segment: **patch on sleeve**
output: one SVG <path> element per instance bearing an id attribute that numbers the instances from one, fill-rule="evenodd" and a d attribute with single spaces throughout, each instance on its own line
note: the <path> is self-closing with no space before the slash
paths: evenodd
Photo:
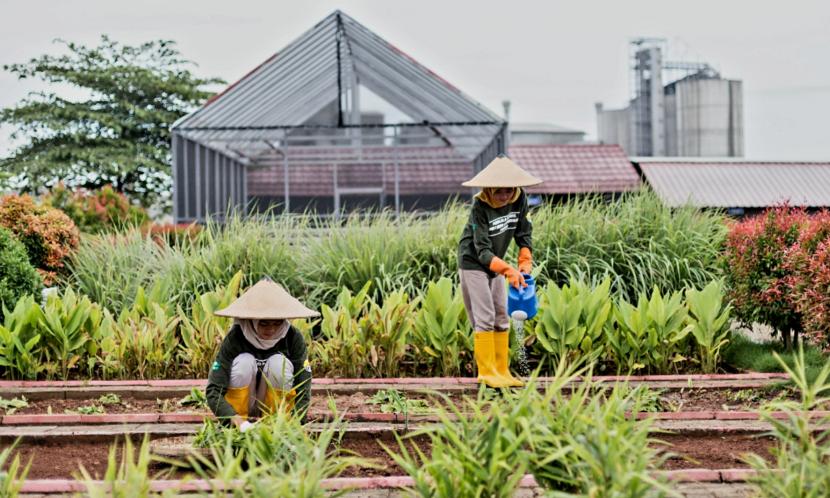
<path id="1" fill-rule="evenodd" d="M 212 365 L 212 370 L 215 371 L 219 370 L 221 367 L 219 362 L 217 361 L 215 361 Z"/>
<path id="2" fill-rule="evenodd" d="M 311 373 L 311 368 L 310 363 L 308 359 L 307 358 L 304 362 L 304 368 L 307 372 Z"/>

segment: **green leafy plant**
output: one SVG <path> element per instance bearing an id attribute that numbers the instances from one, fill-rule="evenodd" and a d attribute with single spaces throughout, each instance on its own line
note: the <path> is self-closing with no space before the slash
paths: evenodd
<path id="1" fill-rule="evenodd" d="M 410 300 L 408 294 L 401 290 L 396 290 L 384 295 L 382 306 L 371 301 L 365 318 L 361 323 L 365 330 L 365 340 L 367 344 L 367 358 L 370 370 L 369 374 L 375 377 L 394 377 L 399 375 L 412 329 L 414 325 L 414 315 L 419 299 Z"/>
<path id="2" fill-rule="evenodd" d="M 119 376 L 128 375 L 139 379 L 162 378 L 175 375 L 178 368 L 174 360 L 179 342 L 177 335 L 179 317 L 169 315 L 165 309 L 153 301 L 146 317 L 136 313 L 123 312 L 116 321 L 107 315 L 102 321 L 101 326 L 102 331 L 101 354 L 102 369 L 110 375 Z"/>
<path id="3" fill-rule="evenodd" d="M 368 403 L 378 405 L 382 413 L 392 413 L 401 414 L 404 418 L 405 427 L 408 428 L 409 420 L 409 416 L 428 413 L 432 412 L 432 408 L 424 399 L 409 399 L 402 393 L 396 389 L 384 389 L 378 391 L 369 399 Z"/>
<path id="4" fill-rule="evenodd" d="M 421 375 L 428 372 L 432 375 L 443 376 L 457 376 L 468 371 L 467 366 L 471 360 L 470 356 L 473 346 L 473 337 L 466 316 L 460 291 L 454 288 L 453 281 L 443 276 L 436 282 L 429 282 L 421 303 L 421 307 L 416 316 L 412 336 L 412 361 Z"/>
<path id="5" fill-rule="evenodd" d="M 542 293 L 541 310 L 534 329 L 535 338 L 542 351 L 544 364 L 554 365 L 563 360 L 571 362 L 591 362 L 599 358 L 604 352 L 604 337 L 611 325 L 611 313 L 613 305 L 610 294 L 610 279 L 604 279 L 599 286 L 593 288 L 578 280 L 573 280 L 568 284 L 563 286 L 549 285 Z"/>
<path id="6" fill-rule="evenodd" d="M 114 393 L 110 393 L 102 395 L 98 398 L 98 402 L 102 405 L 106 406 L 115 405 L 119 405 L 123 403 L 119 395 Z"/>
<path id="7" fill-rule="evenodd" d="M 520 450 L 527 442 L 527 432 L 518 429 L 515 415 L 508 404 L 495 402 L 488 399 L 482 389 L 475 400 L 468 399 L 457 405 L 444 396 L 445 406 L 439 406 L 436 413 L 441 423 L 434 426 L 414 431 L 404 438 L 396 435 L 397 450 L 383 446 L 391 457 L 413 480 L 412 495 L 424 497 L 512 497 L 528 467 L 527 455 Z M 430 443 L 430 456 L 426 454 L 413 439 L 426 436 Z"/>
<path id="8" fill-rule="evenodd" d="M 96 353 L 96 345 L 93 338 L 101 322 L 103 316 L 99 307 L 95 305 L 85 296 L 79 296 L 70 289 L 66 289 L 62 296 L 50 296 L 42 312 L 38 317 L 38 327 L 42 334 L 47 358 L 56 362 L 56 365 L 48 365 L 47 372 L 53 374 L 48 368 L 53 367 L 59 368 L 58 372 L 63 379 L 68 378 L 69 371 L 73 368 L 88 354 Z"/>
<path id="9" fill-rule="evenodd" d="M 364 326 L 361 322 L 361 318 L 369 304 L 370 300 L 369 293 L 370 283 L 366 283 L 360 291 L 354 295 L 349 290 L 344 288 L 339 295 L 334 309 L 324 304 L 321 308 L 322 319 L 320 324 L 321 338 L 311 343 L 309 355 L 316 370 L 325 372 L 330 375 L 336 375 L 348 377 L 360 377 L 367 368 L 365 362 L 353 361 L 354 358 L 366 358 L 367 348 L 366 334 Z"/>
<path id="10" fill-rule="evenodd" d="M 189 461 L 199 477 L 211 480 L 214 493 L 225 495 L 230 490 L 234 496 L 256 497 L 289 496 L 321 498 L 329 494 L 322 486 L 323 479 L 336 476 L 348 468 L 367 464 L 339 447 L 346 425 L 336 414 L 334 407 L 330 405 L 335 415 L 334 421 L 323 423 L 315 433 L 307 431 L 299 419 L 281 411 L 260 420 L 248 431 L 243 434 L 234 428 L 224 428 L 212 422 L 206 424 L 205 435 L 199 443 L 210 448 L 209 456 L 195 455 Z M 342 495 L 345 491 L 335 492 L 334 496 Z"/>
<path id="11" fill-rule="evenodd" d="M 678 291 L 665 298 L 655 286 L 650 297 L 641 293 L 636 307 L 626 301 L 620 301 L 614 311 L 617 326 L 608 338 L 609 346 L 618 367 L 628 372 L 643 370 L 667 373 L 678 370 L 675 366 L 687 360 L 683 354 L 686 348 L 686 338 L 693 328 L 687 324 L 688 309 L 682 301 L 683 295 Z"/>
<path id="12" fill-rule="evenodd" d="M 204 391 L 198 388 L 192 388 L 190 394 L 189 394 L 178 401 L 178 405 L 183 407 L 204 408 L 208 407 L 207 403 L 207 399 Z"/>
<path id="13" fill-rule="evenodd" d="M 185 367 L 186 373 L 196 376 L 204 375 L 208 371 L 218 352 L 223 339 L 232 324 L 233 318 L 216 316 L 214 312 L 227 306 L 238 297 L 243 276 L 242 272 L 237 272 L 225 287 L 219 287 L 215 291 L 200 295 L 193 303 L 189 316 L 179 306 L 178 313 L 180 321 L 180 329 L 181 342 L 178 350 L 180 361 Z"/>
<path id="14" fill-rule="evenodd" d="M 19 439 L 12 444 L 4 448 L 0 453 L 0 496 L 14 498 L 18 496 L 25 481 L 31 465 L 31 461 L 21 468 L 19 453 L 12 457 L 19 442 Z"/>
<path id="15" fill-rule="evenodd" d="M 155 460 L 151 455 L 149 438 L 145 437 L 136 453 L 130 438 L 126 438 L 121 452 L 117 451 L 117 445 L 113 445 L 110 449 L 107 462 L 107 467 L 102 481 L 96 481 L 82 465 L 80 469 L 82 479 L 86 487 L 86 496 L 93 498 L 127 498 L 171 497 L 176 494 L 171 490 L 167 490 L 161 493 L 151 491 L 151 481 L 159 479 L 163 479 L 171 475 L 171 467 L 156 473 L 151 473 L 151 465 Z M 121 453 L 121 460 L 116 456 Z"/>
<path id="16" fill-rule="evenodd" d="M 756 495 L 763 498 L 782 497 L 817 498 L 825 496 L 830 486 L 830 468 L 826 465 L 830 455 L 830 447 L 826 445 L 830 432 L 826 428 L 830 418 L 811 418 L 811 410 L 816 410 L 830 402 L 827 394 L 830 390 L 830 364 L 826 363 L 814 379 L 810 380 L 803 350 L 799 348 L 792 369 L 779 357 L 780 366 L 788 372 L 800 396 L 798 400 L 778 400 L 768 404 L 761 410 L 761 418 L 772 426 L 771 434 L 779 444 L 772 451 L 774 462 L 770 463 L 760 455 L 748 454 L 743 457 L 757 473 L 751 481 L 757 486 Z M 782 412 L 786 415 L 782 418 L 778 415 Z"/>
<path id="17" fill-rule="evenodd" d="M 6 311 L 3 325 L 0 326 L 0 364 L 11 378 L 35 379 L 46 367 L 41 360 L 40 347 L 41 336 L 38 332 L 37 322 L 42 311 L 31 296 L 27 296 L 17 302 L 12 312 Z"/>
<path id="18" fill-rule="evenodd" d="M 80 406 L 73 410 L 65 410 L 66 413 L 77 413 L 83 415 L 93 415 L 104 414 L 106 411 L 102 405 L 91 404 L 87 405 Z"/>
<path id="19" fill-rule="evenodd" d="M 26 295 L 39 296 L 43 286 L 42 279 L 30 263 L 24 246 L 14 238 L 9 230 L 0 227 L 0 320 L 5 315 L 4 308 L 14 306 L 18 299 Z"/>
<path id="20" fill-rule="evenodd" d="M 25 408 L 29 406 L 29 404 L 25 397 L 17 398 L 5 399 L 0 396 L 0 410 L 4 410 L 5 414 L 10 415 L 14 414 L 18 409 Z"/>
<path id="21" fill-rule="evenodd" d="M 728 343 L 731 332 L 731 305 L 724 303 L 725 297 L 722 283 L 714 280 L 701 290 L 692 289 L 686 290 L 686 299 L 689 309 L 689 321 L 692 328 L 691 333 L 695 340 L 699 360 L 704 373 L 714 373 L 717 369 L 721 351 Z"/>

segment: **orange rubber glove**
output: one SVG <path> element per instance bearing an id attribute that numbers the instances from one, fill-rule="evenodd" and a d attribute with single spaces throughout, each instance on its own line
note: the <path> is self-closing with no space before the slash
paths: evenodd
<path id="1" fill-rule="evenodd" d="M 512 286 L 518 289 L 521 287 L 527 287 L 524 278 L 519 271 L 508 264 L 502 259 L 494 256 L 490 264 L 490 270 L 494 272 L 505 276 L 511 285 Z"/>
<path id="2" fill-rule="evenodd" d="M 528 275 L 531 273 L 532 265 L 532 256 L 530 248 L 526 247 L 522 247 L 519 251 L 518 260 L 518 268 L 520 272 Z"/>

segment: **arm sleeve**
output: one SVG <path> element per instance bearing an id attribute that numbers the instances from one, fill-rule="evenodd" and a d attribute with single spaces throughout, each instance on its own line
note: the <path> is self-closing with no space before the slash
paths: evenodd
<path id="1" fill-rule="evenodd" d="M 295 414 L 301 415 L 303 421 L 305 421 L 310 398 L 312 376 L 310 367 L 308 362 L 306 345 L 301 333 L 295 329 L 289 349 L 289 358 L 294 368 L 294 385 L 297 391 L 297 395 L 294 408 Z"/>
<path id="2" fill-rule="evenodd" d="M 516 231 L 514 233 L 514 240 L 519 248 L 526 247 L 532 251 L 532 225 L 528 216 L 529 212 L 526 194 L 522 194 L 522 206 L 520 210 L 518 223 Z"/>
<path id="3" fill-rule="evenodd" d="M 230 380 L 231 361 L 227 360 L 230 356 L 229 352 L 228 337 L 226 337 L 221 346 L 208 377 L 208 384 L 206 388 L 206 395 L 208 406 L 217 418 L 229 418 L 238 414 L 225 399 L 225 395 L 227 391 Z"/>
<path id="4" fill-rule="evenodd" d="M 474 202 L 470 219 L 470 223 L 473 237 L 473 243 L 476 255 L 481 264 L 488 268 L 495 254 L 492 248 L 492 242 L 489 236 L 489 224 L 483 210 L 480 205 L 477 199 Z"/>

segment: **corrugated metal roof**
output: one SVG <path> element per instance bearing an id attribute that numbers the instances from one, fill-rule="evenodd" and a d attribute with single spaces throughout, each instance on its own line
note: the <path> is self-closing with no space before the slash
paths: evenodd
<path id="1" fill-rule="evenodd" d="M 520 166 L 544 181 L 541 185 L 528 188 L 528 192 L 552 194 L 599 192 L 622 192 L 637 189 L 640 185 L 640 179 L 621 147 L 616 145 L 576 144 L 574 145 L 525 145 L 509 147 L 509 155 Z"/>
<path id="2" fill-rule="evenodd" d="M 719 161 L 696 159 L 692 161 L 635 159 L 647 181 L 668 206 L 680 206 L 688 203 L 695 206 L 720 208 L 743 207 L 749 208 L 773 206 L 786 202 L 794 206 L 821 207 L 830 205 L 830 162 L 774 162 L 729 160 Z"/>
<path id="3" fill-rule="evenodd" d="M 248 151 L 248 156 L 256 156 L 257 150 L 253 143 L 280 139 L 284 132 L 277 127 L 300 126 L 339 96 L 339 84 L 344 90 L 352 84 L 350 76 L 355 75 L 358 82 L 409 116 L 414 123 L 445 123 L 437 127 L 456 148 L 470 148 L 469 156 L 473 157 L 494 138 L 503 119 L 341 11 L 335 11 L 297 39 L 216 96 L 199 109 L 177 121 L 172 128 L 189 139 L 205 144 L 218 140 L 233 142 L 234 149 Z M 475 131 L 482 136 L 469 136 Z M 461 126 L 456 123 L 475 123 Z"/>
<path id="4" fill-rule="evenodd" d="M 315 149 L 313 158 L 303 159 L 309 152 L 298 149 L 289 150 L 289 182 L 291 195 L 306 196 L 329 196 L 333 194 L 333 167 L 327 158 L 337 158 L 340 163 L 338 170 L 338 184 L 342 187 L 384 186 L 388 195 L 394 192 L 394 161 L 399 161 L 400 194 L 468 194 L 472 191 L 460 185 L 473 175 L 471 164 L 447 147 L 416 147 L 399 148 L 397 159 L 390 155 L 390 150 L 380 147 L 363 149 L 359 152 L 348 148 Z M 509 148 L 509 156 L 524 168 L 545 182 L 540 185 L 528 188 L 528 192 L 539 194 L 560 194 L 598 192 L 621 192 L 636 189 L 640 184 L 638 175 L 619 146 L 586 144 L 582 145 L 560 145 L 516 146 Z M 248 168 L 248 190 L 251 195 L 266 196 L 283 195 L 284 169 L 276 164 L 269 168 Z M 382 167 L 386 168 L 386 182 L 382 181 Z"/>

